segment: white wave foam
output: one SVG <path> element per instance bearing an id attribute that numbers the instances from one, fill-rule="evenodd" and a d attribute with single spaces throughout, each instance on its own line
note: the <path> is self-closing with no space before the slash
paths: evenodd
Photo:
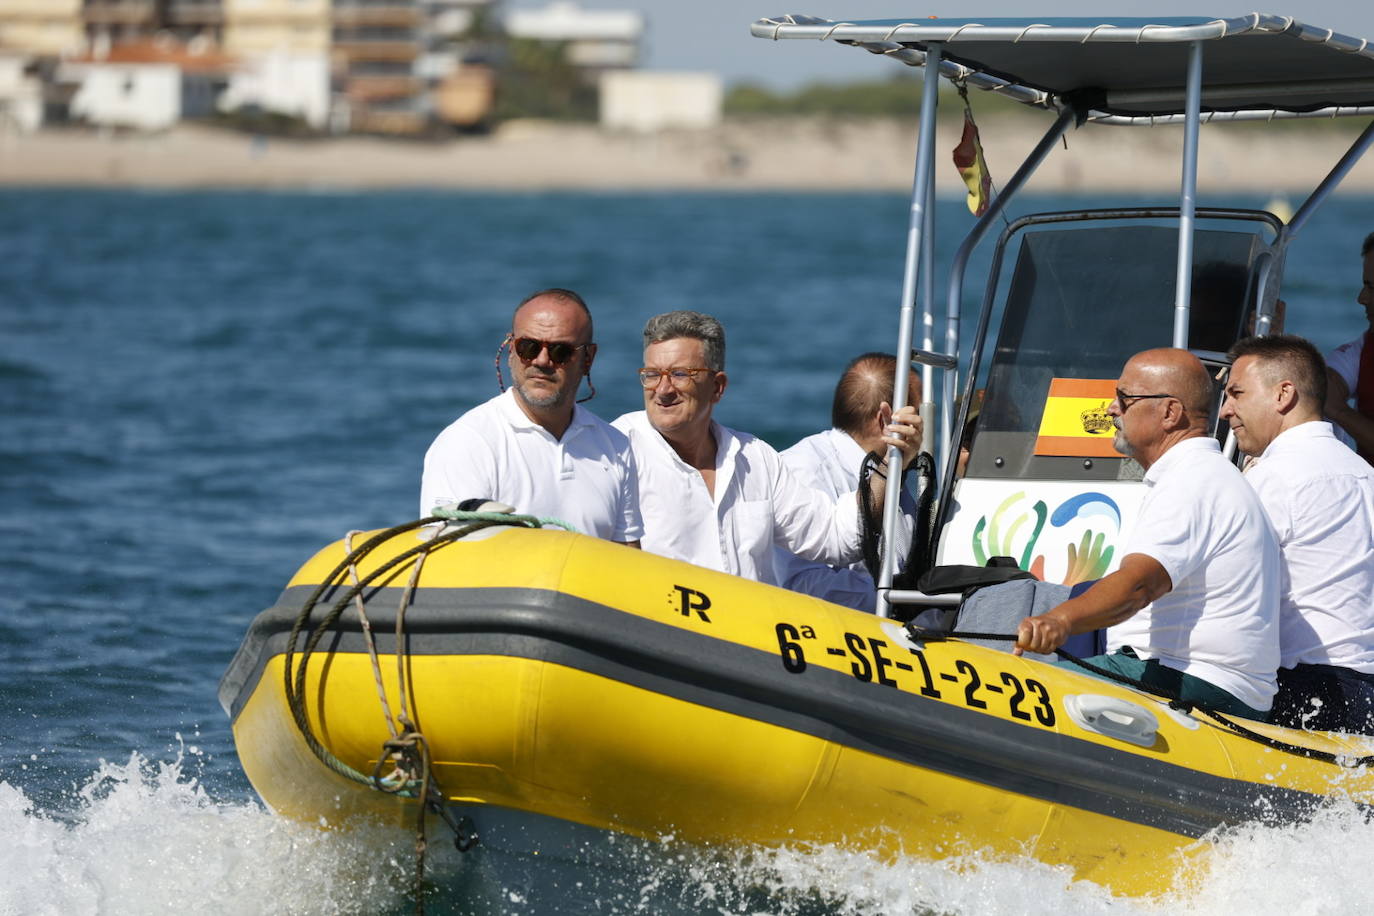
<path id="1" fill-rule="evenodd" d="M 1374 896 L 1374 828 L 1356 806 L 1346 803 L 1326 807 L 1309 823 L 1282 828 L 1244 827 L 1226 832 L 1179 877 L 1173 890 L 1154 899 L 1130 900 L 1032 859 L 997 860 L 972 854 L 935 862 L 911 858 L 889 859 L 835 847 L 735 850 L 690 848 L 674 842 L 610 841 L 623 855 L 614 885 L 595 889 L 597 913 L 712 913 L 724 916 L 924 916 L 935 913 L 945 916 L 1159 916 L 1229 916 L 1237 910 L 1288 915 L 1363 913 Z M 274 816 L 255 803 L 215 801 L 183 767 L 183 759 L 153 763 L 134 753 L 125 764 L 104 763 L 77 792 L 77 811 L 60 817 L 41 811 L 16 787 L 0 781 L 0 853 L 5 865 L 0 885 L 0 914 L 157 914 L 180 912 L 311 914 L 409 912 L 414 838 L 402 831 L 369 826 L 329 831 Z M 565 912 L 577 895 L 562 895 L 553 909 L 512 886 L 470 879 L 497 861 L 487 852 L 468 858 L 446 849 L 437 832 L 432 841 L 433 911 L 532 914 Z M 541 872 L 547 863 L 516 854 L 515 870 Z M 494 898 L 480 901 L 466 896 L 477 886 Z"/>
<path id="2" fill-rule="evenodd" d="M 0 838 L 5 876 L 0 882 L 0 914 L 162 914 L 174 912 L 255 913 L 376 913 L 402 903 L 413 865 L 409 837 L 397 831 L 372 828 L 332 832 L 278 818 L 256 804 L 218 802 L 210 798 L 196 780 L 183 773 L 182 760 L 152 763 L 134 753 L 126 764 L 104 763 L 79 791 L 78 811 L 62 820 L 38 811 L 21 790 L 0 781 Z"/>
<path id="3" fill-rule="evenodd" d="M 1238 911 L 1254 914 L 1365 914 L 1374 893 L 1374 825 L 1354 804 L 1339 801 L 1319 811 L 1309 823 L 1278 828 L 1254 825 L 1228 830 L 1212 838 L 1212 847 L 1179 874 L 1171 891 L 1153 898 L 1121 898 L 1092 882 L 1074 881 L 1070 872 L 1027 858 L 999 861 L 973 854 L 933 862 L 908 858 L 893 861 L 829 846 L 806 849 L 757 850 L 740 854 L 727 868 L 698 866 L 694 887 L 710 911 L 737 916 L 762 912 L 747 900 L 746 888 L 762 889 L 770 902 L 764 912 L 778 916 L 821 912 L 838 916 L 926 916 L 1146 916 L 1230 916 Z M 1160 861 L 1160 870 L 1175 869 L 1177 860 Z"/>

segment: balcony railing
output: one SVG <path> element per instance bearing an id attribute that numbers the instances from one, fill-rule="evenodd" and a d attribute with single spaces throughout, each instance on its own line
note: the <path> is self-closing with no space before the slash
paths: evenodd
<path id="1" fill-rule="evenodd" d="M 338 40 L 333 45 L 334 51 L 349 60 L 410 61 L 419 56 L 420 48 L 418 42 L 384 41 L 350 41 Z"/>
<path id="2" fill-rule="evenodd" d="M 423 90 L 423 82 L 415 77 L 395 76 L 366 76 L 350 75 L 345 81 L 345 94 L 353 102 L 369 102 L 412 97 L 420 94 Z"/>
<path id="3" fill-rule="evenodd" d="M 366 27 L 364 26 L 411 28 L 419 26 L 423 20 L 420 10 L 413 5 L 388 5 L 366 6 L 336 5 L 333 11 L 333 19 L 336 25 L 342 27 Z"/>

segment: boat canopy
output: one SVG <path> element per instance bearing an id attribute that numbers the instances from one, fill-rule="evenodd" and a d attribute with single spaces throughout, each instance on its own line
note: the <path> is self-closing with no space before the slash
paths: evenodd
<path id="1" fill-rule="evenodd" d="M 1204 42 L 1201 106 L 1203 120 L 1244 120 L 1281 117 L 1327 117 L 1374 114 L 1374 48 L 1368 41 L 1299 23 L 1290 17 L 1256 13 L 1230 19 L 1204 17 L 1153 19 L 950 19 L 834 21 L 798 15 L 761 19 L 751 26 L 752 35 L 762 38 L 832 40 L 896 58 L 911 66 L 924 66 L 928 44 L 940 43 L 942 76 L 1005 95 L 1035 107 L 1076 110 L 1080 118 L 1119 124 L 1159 123 L 1184 119 L 1189 48 L 1196 42 Z"/>

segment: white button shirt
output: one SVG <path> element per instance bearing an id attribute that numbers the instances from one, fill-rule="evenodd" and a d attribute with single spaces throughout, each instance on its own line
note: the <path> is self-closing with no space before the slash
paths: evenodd
<path id="1" fill-rule="evenodd" d="M 1333 665 L 1374 674 L 1374 468 L 1335 438 L 1331 423 L 1311 420 L 1278 434 L 1244 476 L 1256 491 L 1277 534 L 1281 550 L 1283 575 L 1280 607 L 1282 667 L 1290 668 L 1299 663 Z"/>
<path id="2" fill-rule="evenodd" d="M 700 473 L 681 459 L 665 439 L 651 425 L 644 410 L 620 416 L 613 425 L 629 437 L 638 470 L 640 502 L 645 528 L 642 549 L 705 567 L 777 585 L 772 553 L 775 544 L 814 560 L 841 566 L 860 557 L 857 503 L 853 496 L 834 500 L 799 483 L 787 469 L 777 451 L 763 441 L 712 422 L 717 447 L 714 495 L 708 490 Z"/>
<path id="3" fill-rule="evenodd" d="M 1138 553 L 1155 558 L 1170 576 L 1173 590 L 1106 633 L 1109 651 L 1131 646 L 1140 658 L 1153 659 L 1222 688 L 1259 712 L 1270 709 L 1276 689 L 1275 673 L 1279 663 L 1279 545 L 1258 498 L 1237 469 L 1223 457 L 1215 439 L 1197 436 L 1174 445 L 1144 474 L 1146 491 L 1136 523 L 1121 556 Z"/>
<path id="4" fill-rule="evenodd" d="M 588 411 L 576 405 L 570 425 L 560 440 L 529 418 L 516 402 L 512 388 L 462 415 L 439 434 L 425 455 L 421 488 L 420 513 L 427 517 L 437 504 L 482 497 L 509 504 L 520 513 L 563 520 L 582 533 L 620 542 L 636 541 L 643 535 L 634 460 L 627 437 Z"/>
<path id="5" fill-rule="evenodd" d="M 781 453 L 783 461 L 800 482 L 835 499 L 857 490 L 859 471 L 867 451 L 846 432 L 833 428 L 804 438 Z M 876 589 L 871 575 L 862 561 L 844 566 L 832 566 L 807 560 L 779 547 L 775 555 L 775 564 L 780 584 L 789 589 L 853 608 L 870 612 L 876 609 Z M 914 501 L 904 487 L 902 491 L 903 524 L 910 530 Z"/>

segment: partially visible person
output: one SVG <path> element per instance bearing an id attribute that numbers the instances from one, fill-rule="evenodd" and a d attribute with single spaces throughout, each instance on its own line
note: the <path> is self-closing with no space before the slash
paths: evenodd
<path id="1" fill-rule="evenodd" d="M 758 438 L 726 427 L 712 419 L 713 410 L 727 389 L 724 330 L 715 318 L 693 311 L 674 311 L 650 318 L 644 329 L 644 364 L 639 373 L 646 410 L 623 415 L 613 423 L 629 437 L 638 469 L 640 504 L 647 525 L 642 547 L 652 552 L 770 584 L 778 584 L 773 547 L 778 546 L 816 562 L 842 567 L 861 557 L 859 509 L 855 492 L 834 499 L 799 482 L 773 448 Z M 881 442 L 901 448 L 905 465 L 913 461 L 919 444 L 914 407 L 895 412 Z M 880 507 L 885 495 L 886 479 L 876 474 L 870 480 L 872 504 Z M 905 538 L 897 547 L 905 553 Z"/>
<path id="2" fill-rule="evenodd" d="M 1327 378 L 1321 355 L 1309 341 L 1294 336 L 1267 336 L 1244 339 L 1230 350 L 1233 363 L 1220 416 L 1229 423 L 1241 452 L 1256 457 L 1244 476 L 1259 496 L 1278 537 L 1282 558 L 1278 689 L 1269 721 L 1291 727 L 1374 733 L 1374 469 L 1335 438 L 1331 425 L 1321 419 Z"/>
<path id="3" fill-rule="evenodd" d="M 891 416 L 897 359 L 891 354 L 870 352 L 853 359 L 843 372 L 834 392 L 831 415 L 832 428 L 806 437 L 781 453 L 784 462 L 800 482 L 835 499 L 857 491 L 861 466 L 870 451 L 884 457 L 886 449 L 885 437 Z M 875 611 L 877 600 L 873 578 L 862 561 L 842 566 L 811 562 L 779 547 L 775 559 L 779 582 L 786 588 L 860 610 Z M 902 486 L 901 503 L 908 529 L 916 506 L 908 490 Z M 913 371 L 909 376 L 909 403 L 920 403 L 921 378 Z M 918 416 L 913 423 L 918 441 L 921 437 L 922 423 Z"/>
<path id="4" fill-rule="evenodd" d="M 1362 284 L 1356 300 L 1364 309 L 1364 316 L 1368 327 L 1361 336 L 1335 349 L 1326 356 L 1328 389 L 1325 401 L 1325 416 L 1340 427 L 1348 444 L 1352 445 L 1367 462 L 1374 461 L 1374 346 L 1367 346 L 1374 333 L 1374 232 L 1364 239 L 1361 247 L 1362 269 Z"/>
<path id="5" fill-rule="evenodd" d="M 582 379 L 589 378 L 596 352 L 591 314 L 583 298 L 569 289 L 553 288 L 534 293 L 518 304 L 502 348 L 509 346 L 508 366 L 512 377 L 511 388 L 462 415 L 438 435 L 425 455 L 421 488 L 420 513 L 428 517 L 438 505 L 480 498 L 512 505 L 520 513 L 564 520 L 583 533 L 636 546 L 643 535 L 633 454 L 626 436 L 575 402 Z"/>
<path id="6" fill-rule="evenodd" d="M 1107 654 L 1089 657 L 1088 662 L 1225 713 L 1264 720 L 1276 691 L 1275 673 L 1279 663 L 1279 546 L 1258 498 L 1209 434 L 1213 400 L 1212 380 L 1198 358 L 1183 349 L 1150 349 L 1131 358 L 1124 367 L 1109 412 L 1117 429 L 1115 449 L 1137 460 L 1146 471 L 1143 482 L 1146 489 L 1136 521 L 1124 545 L 1119 569 L 1045 614 L 1020 621 L 1016 652 L 1050 653 L 1071 635 L 1107 627 Z"/>

